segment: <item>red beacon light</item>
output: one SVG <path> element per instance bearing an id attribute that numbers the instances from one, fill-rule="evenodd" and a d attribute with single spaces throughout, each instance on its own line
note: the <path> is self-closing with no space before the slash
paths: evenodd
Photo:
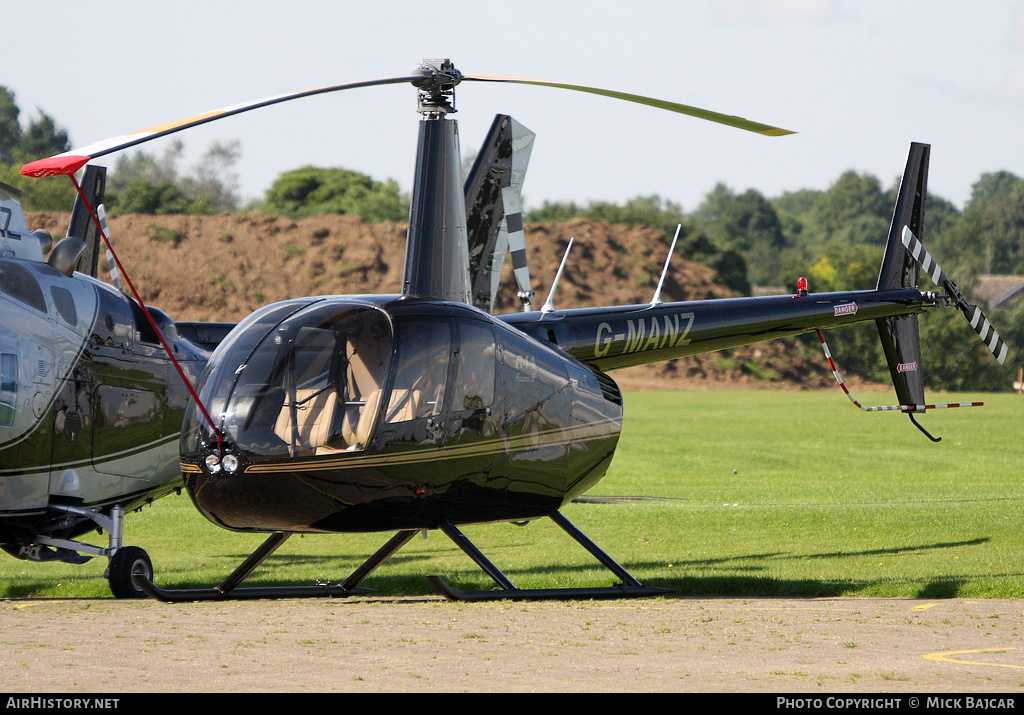
<path id="1" fill-rule="evenodd" d="M 800 277 L 797 282 L 797 290 L 798 296 L 802 297 L 807 295 L 807 279 L 804 277 Z"/>

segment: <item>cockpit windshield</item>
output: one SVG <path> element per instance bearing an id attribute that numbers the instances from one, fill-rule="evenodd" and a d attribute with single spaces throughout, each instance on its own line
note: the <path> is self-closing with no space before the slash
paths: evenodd
<path id="1" fill-rule="evenodd" d="M 222 431 L 241 451 L 257 457 L 305 456 L 357 451 L 364 448 L 373 426 L 386 376 L 391 349 L 392 332 L 388 315 L 374 306 L 326 301 L 295 312 L 276 325 L 258 322 L 250 328 L 263 333 L 254 339 L 233 339 L 224 357 L 218 357 L 204 389 L 204 401 L 222 416 Z"/>

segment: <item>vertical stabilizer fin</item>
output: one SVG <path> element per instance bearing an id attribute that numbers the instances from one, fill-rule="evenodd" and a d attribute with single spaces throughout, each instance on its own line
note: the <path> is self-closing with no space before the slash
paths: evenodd
<path id="1" fill-rule="evenodd" d="M 914 142 L 911 147 L 896 203 L 877 284 L 878 290 L 891 290 L 905 288 L 919 288 L 920 265 L 901 240 L 904 226 L 910 226 L 915 233 L 923 232 L 930 146 Z M 918 316 L 914 315 L 877 319 L 877 327 L 895 390 L 900 404 L 918 407 L 914 411 L 923 412 L 925 403 Z"/>

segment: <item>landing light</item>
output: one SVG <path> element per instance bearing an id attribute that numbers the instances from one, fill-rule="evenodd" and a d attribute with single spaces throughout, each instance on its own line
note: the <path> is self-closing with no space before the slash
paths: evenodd
<path id="1" fill-rule="evenodd" d="M 221 464 L 218 455 L 214 454 L 211 454 L 206 457 L 205 461 L 207 469 L 211 474 L 215 474 L 221 471 Z"/>
<path id="2" fill-rule="evenodd" d="M 237 456 L 233 454 L 228 454 L 223 459 L 221 463 L 224 470 L 228 473 L 235 473 L 239 466 L 239 460 Z"/>

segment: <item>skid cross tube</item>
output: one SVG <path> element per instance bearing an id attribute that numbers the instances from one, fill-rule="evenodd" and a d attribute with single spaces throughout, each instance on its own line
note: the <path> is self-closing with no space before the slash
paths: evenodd
<path id="1" fill-rule="evenodd" d="M 547 514 L 551 519 L 606 567 L 622 580 L 620 584 L 609 587 L 591 587 L 536 589 L 519 589 L 476 548 L 465 535 L 449 522 L 440 522 L 439 527 L 499 585 L 500 589 L 487 591 L 462 591 L 451 588 L 439 575 L 427 576 L 430 582 L 439 593 L 450 600 L 473 601 L 508 599 L 512 600 L 571 599 L 596 599 L 657 596 L 672 593 L 671 589 L 666 589 L 644 586 L 576 527 L 556 509 Z"/>
<path id="2" fill-rule="evenodd" d="M 397 533 L 382 547 L 340 584 L 319 583 L 314 586 L 292 586 L 236 588 L 238 584 L 288 539 L 291 534 L 283 532 L 274 532 L 230 575 L 217 587 L 209 589 L 162 589 L 157 587 L 144 575 L 133 575 L 136 585 L 151 597 L 166 602 L 180 602 L 213 600 L 330 597 L 343 597 L 371 593 L 370 589 L 358 588 L 358 584 L 413 537 L 417 532 L 413 530 L 405 530 Z"/>

